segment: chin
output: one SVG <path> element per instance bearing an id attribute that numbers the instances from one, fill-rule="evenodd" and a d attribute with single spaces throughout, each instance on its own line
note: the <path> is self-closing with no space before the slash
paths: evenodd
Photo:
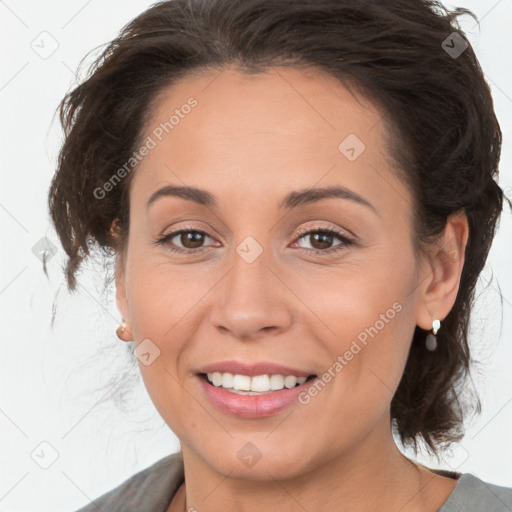
<path id="1" fill-rule="evenodd" d="M 268 436 L 268 432 L 257 434 L 251 433 L 232 437 L 219 448 L 218 446 L 212 450 L 208 447 L 206 451 L 199 452 L 199 457 L 215 471 L 223 475 L 243 480 L 258 480 L 291 479 L 304 474 L 311 470 L 310 465 L 314 457 L 309 457 L 304 448 L 304 440 L 296 439 L 294 446 L 290 446 L 290 436 L 277 437 L 272 441 Z M 288 437 L 287 450 L 283 449 L 283 440 Z M 198 446 L 204 450 L 204 446 Z"/>

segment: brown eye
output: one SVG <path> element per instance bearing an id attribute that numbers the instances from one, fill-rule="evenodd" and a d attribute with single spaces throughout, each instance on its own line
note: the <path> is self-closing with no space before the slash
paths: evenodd
<path id="1" fill-rule="evenodd" d="M 208 248 L 203 246 L 206 238 L 212 238 L 206 233 L 200 230 L 182 229 L 170 233 L 155 241 L 155 243 L 163 245 L 172 250 L 178 252 L 185 252 L 189 251 L 198 252 L 203 249 Z"/>
<path id="2" fill-rule="evenodd" d="M 341 250 L 352 243 L 350 239 L 343 234 L 331 228 L 323 228 L 321 229 L 313 229 L 300 233 L 298 240 L 304 240 L 308 238 L 311 248 L 305 247 L 299 244 L 299 246 L 307 250 L 310 250 L 316 253 L 327 253 L 334 252 L 338 250 Z M 333 245 L 335 239 L 338 239 L 341 243 Z"/>

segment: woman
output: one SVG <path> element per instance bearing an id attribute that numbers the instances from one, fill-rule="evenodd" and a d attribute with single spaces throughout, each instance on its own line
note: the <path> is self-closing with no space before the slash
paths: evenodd
<path id="1" fill-rule="evenodd" d="M 134 345 L 144 383 L 159 413 L 180 440 L 181 452 L 164 458 L 81 510 L 166 511 L 340 510 L 423 512 L 471 510 L 512 511 L 512 489 L 486 483 L 470 473 L 430 469 L 403 456 L 393 437 L 415 449 L 423 443 L 434 455 L 463 437 L 463 419 L 477 401 L 464 403 L 458 394 L 469 372 L 468 324 L 477 278 L 485 263 L 504 200 L 497 181 L 501 136 L 490 93 L 473 51 L 456 24 L 464 10 L 446 11 L 436 2 L 416 0 L 175 0 L 156 4 L 128 24 L 97 61 L 88 78 L 68 94 L 60 106 L 66 136 L 49 194 L 51 216 L 69 258 L 66 271 L 70 290 L 76 287 L 75 273 L 95 244 L 115 255 L 116 302 L 123 319 L 117 336 Z"/>

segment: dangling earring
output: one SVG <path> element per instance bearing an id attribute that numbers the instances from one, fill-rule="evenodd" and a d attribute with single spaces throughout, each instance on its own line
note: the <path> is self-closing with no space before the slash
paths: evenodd
<path id="1" fill-rule="evenodd" d="M 426 342 L 426 346 L 427 350 L 431 351 L 435 351 L 437 347 L 437 340 L 436 335 L 440 327 L 440 320 L 437 319 L 433 321 L 432 328 L 432 333 L 427 334 Z"/>

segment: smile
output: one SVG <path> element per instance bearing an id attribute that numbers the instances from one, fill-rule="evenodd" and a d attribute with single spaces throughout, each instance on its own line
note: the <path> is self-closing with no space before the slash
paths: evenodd
<path id="1" fill-rule="evenodd" d="M 317 375 L 301 376 L 274 374 L 247 375 L 225 372 L 202 372 L 197 374 L 198 382 L 207 400 L 218 410 L 225 414 L 239 418 L 252 419 L 264 418 L 275 415 L 294 404 L 299 405 L 298 396 L 316 381 Z"/>

